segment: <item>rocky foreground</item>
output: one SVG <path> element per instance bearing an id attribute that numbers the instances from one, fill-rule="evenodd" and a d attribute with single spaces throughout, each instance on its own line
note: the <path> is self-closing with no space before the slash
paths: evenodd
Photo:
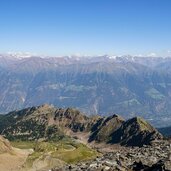
<path id="1" fill-rule="evenodd" d="M 141 147 L 142 148 L 136 147 L 121 147 L 117 149 L 113 150 L 113 152 L 103 152 L 103 154 L 101 157 L 97 157 L 95 160 L 83 162 L 74 165 L 66 165 L 65 167 L 61 168 L 55 168 L 51 170 L 54 171 L 104 171 L 108 171 L 106 170 L 113 171 L 170 171 L 171 169 L 171 143 L 168 141 L 160 141 L 156 142 L 152 142 L 154 143 L 150 146 L 143 145 L 145 146 Z M 103 149 L 98 149 L 99 151 Z"/>

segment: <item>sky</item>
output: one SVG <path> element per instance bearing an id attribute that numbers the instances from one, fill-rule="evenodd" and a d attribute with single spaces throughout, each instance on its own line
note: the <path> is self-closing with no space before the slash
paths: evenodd
<path id="1" fill-rule="evenodd" d="M 54 55 L 58 56 L 67 55 L 100 55 L 104 54 L 117 55 L 132 55 L 171 56 L 171 0 L 0 0 L 0 53 L 15 52 L 27 52 L 35 54 Z"/>

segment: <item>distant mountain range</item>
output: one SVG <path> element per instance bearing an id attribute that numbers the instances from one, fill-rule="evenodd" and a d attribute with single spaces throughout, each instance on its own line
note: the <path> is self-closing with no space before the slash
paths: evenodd
<path id="1" fill-rule="evenodd" d="M 169 127 L 164 127 L 159 129 L 159 130 L 163 135 L 168 137 L 171 138 L 171 126 Z"/>
<path id="2" fill-rule="evenodd" d="M 45 57 L 27 56 L 27 58 L 14 55 L 0 55 L 0 113 L 4 114 L 9 112 L 9 111 L 22 109 L 30 106 L 41 105 L 45 103 L 52 104 L 57 107 L 74 107 L 86 113 L 94 115 L 97 114 L 108 116 L 114 112 L 119 114 L 125 118 L 133 117 L 138 115 L 143 117 L 152 123 L 156 127 L 170 126 L 171 120 L 171 58 L 153 57 L 140 57 L 124 56 L 120 57 L 112 56 L 84 57 L 79 57 L 75 56 L 69 57 Z"/>
<path id="3" fill-rule="evenodd" d="M 126 121 L 117 115 L 113 115 L 108 117 L 93 116 L 89 117 L 83 114 L 79 111 L 75 109 L 70 108 L 64 109 L 60 108 L 56 108 L 52 106 L 46 105 L 34 107 L 24 109 L 16 112 L 12 112 L 6 115 L 2 115 L 0 119 L 0 134 L 3 135 L 10 140 L 20 140 L 24 141 L 33 140 L 44 140 L 48 141 L 50 140 L 54 141 L 62 139 L 66 137 L 72 137 L 77 139 L 82 140 L 88 143 L 94 142 L 99 143 L 120 144 L 126 146 L 138 146 L 149 145 L 154 140 L 162 140 L 163 136 L 159 132 L 143 119 L 138 117 L 135 117 Z"/>

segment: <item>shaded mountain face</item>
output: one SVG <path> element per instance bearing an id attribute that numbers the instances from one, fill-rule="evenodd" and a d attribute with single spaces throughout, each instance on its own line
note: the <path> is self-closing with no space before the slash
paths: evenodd
<path id="1" fill-rule="evenodd" d="M 117 115 L 114 115 L 110 116 L 106 118 L 102 118 L 97 121 L 93 126 L 91 130 L 92 132 L 90 136 L 88 141 L 90 142 L 94 141 L 99 142 L 108 142 L 110 139 L 111 134 L 117 130 L 124 122 L 124 119 Z"/>
<path id="2" fill-rule="evenodd" d="M 138 115 L 148 120 L 157 127 L 162 127 L 162 125 L 169 125 L 171 120 L 170 112 L 171 108 L 171 71 L 170 66 L 171 62 L 171 58 L 158 58 L 122 57 L 112 57 L 108 56 L 94 57 L 81 57 L 83 58 L 73 57 L 47 58 L 36 57 L 24 58 L 16 58 L 16 57 L 0 55 L 0 76 L 1 80 L 0 85 L 0 113 L 6 113 L 13 110 L 34 106 L 41 105 L 45 103 L 52 104 L 58 107 L 71 107 L 78 108 L 79 110 L 88 114 L 97 114 L 109 116 L 114 111 L 121 114 L 123 117 L 128 118 Z"/>
<path id="3" fill-rule="evenodd" d="M 158 139 L 158 140 L 163 138 L 163 137 L 159 132 L 143 119 L 138 117 L 136 117 L 129 120 L 122 124 L 120 128 L 115 131 L 112 135 L 112 141 L 111 139 L 110 143 L 120 143 L 121 145 L 132 146 L 142 146 L 145 144 L 149 145 L 151 141 Z"/>
<path id="4" fill-rule="evenodd" d="M 125 122 L 121 117 L 117 115 L 113 115 L 108 117 L 101 117 L 99 116 L 89 117 L 83 114 L 79 111 L 75 109 L 70 108 L 64 109 L 60 108 L 56 108 L 52 106 L 46 105 L 41 106 L 28 108 L 18 111 L 12 112 L 6 115 L 1 116 L 0 123 L 0 134 L 11 140 L 36 140 L 40 139 L 47 140 L 58 140 L 65 137 L 74 137 L 78 135 L 77 139 L 84 135 L 87 139 L 88 142 L 118 144 L 130 146 L 141 146 L 145 144 L 150 144 L 152 140 L 157 140 L 162 139 L 162 135 L 149 124 L 141 118 L 134 118 Z"/>

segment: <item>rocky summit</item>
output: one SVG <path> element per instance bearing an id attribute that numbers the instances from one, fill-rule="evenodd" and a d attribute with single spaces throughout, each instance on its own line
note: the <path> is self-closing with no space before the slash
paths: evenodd
<path id="1" fill-rule="evenodd" d="M 75 109 L 69 108 L 65 109 L 59 108 L 55 108 L 54 106 L 46 105 L 41 106 L 28 108 L 19 111 L 15 111 L 3 116 L 0 121 L 0 133 L 10 140 L 37 140 L 41 139 L 48 140 L 55 140 L 60 139 L 64 137 L 74 137 L 85 141 L 89 143 L 97 143 L 120 144 L 126 146 L 143 146 L 144 144 L 148 145 L 154 140 L 158 140 L 164 137 L 154 128 L 151 125 L 141 118 L 137 117 L 126 121 L 118 115 L 114 115 L 107 117 L 95 116 L 89 117 L 85 115 L 79 111 Z"/>

